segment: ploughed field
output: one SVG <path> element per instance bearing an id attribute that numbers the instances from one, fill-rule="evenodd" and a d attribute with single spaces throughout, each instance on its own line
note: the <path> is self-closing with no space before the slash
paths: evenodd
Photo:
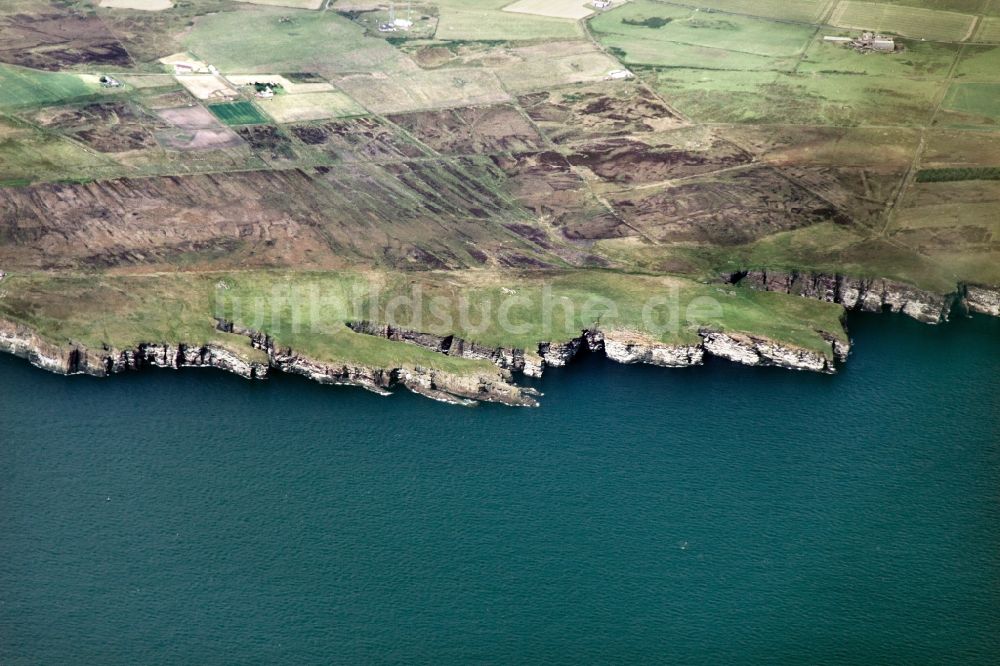
<path id="1" fill-rule="evenodd" d="M 1000 283 L 1000 114 L 1000 48 L 995 37 L 1000 8 L 996 2 L 801 0 L 786 2 L 629 0 L 600 11 L 585 2 L 538 3 L 497 0 L 431 0 L 395 10 L 357 1 L 293 2 L 104 3 L 13 0 L 0 11 L 0 276 L 0 316 L 33 327 L 54 344 L 131 344 L 143 337 L 202 343 L 215 334 L 209 295 L 218 281 L 242 285 L 279 283 L 340 284 L 349 277 L 440 290 L 452 280 L 478 297 L 532 293 L 545 279 L 590 286 L 596 293 L 656 297 L 667 283 L 723 302 L 722 313 L 696 320 L 670 340 L 685 341 L 707 326 L 805 347 L 823 346 L 840 305 L 803 308 L 797 295 L 775 294 L 759 300 L 747 286 L 723 284 L 723 277 L 759 269 L 883 279 L 935 294 Z M 501 347 L 560 341 L 600 323 L 583 318 L 556 332 L 529 326 L 530 333 L 451 331 Z M 373 361 L 335 322 L 323 321 L 337 333 L 295 341 L 318 357 Z M 868 28 L 896 36 L 897 52 L 868 55 L 823 39 L 827 36 L 855 37 Z M 103 324 L 85 329 L 71 322 L 69 301 Z M 636 307 L 614 325 L 645 335 Z M 403 344 L 383 340 L 382 354 Z M 380 30 L 394 16 L 404 24 Z"/>

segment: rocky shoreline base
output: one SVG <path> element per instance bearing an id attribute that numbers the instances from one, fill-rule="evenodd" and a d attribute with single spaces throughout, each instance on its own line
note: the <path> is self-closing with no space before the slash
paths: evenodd
<path id="1" fill-rule="evenodd" d="M 273 371 L 301 375 L 320 383 L 358 386 L 383 395 L 398 387 L 450 404 L 471 405 L 483 401 L 515 406 L 538 406 L 538 391 L 513 383 L 514 374 L 540 378 L 547 367 L 563 367 L 583 350 L 600 353 L 613 362 L 677 368 L 701 365 L 709 355 L 749 366 L 767 366 L 832 374 L 850 353 L 850 344 L 833 333 L 819 331 L 831 346 L 827 353 L 777 343 L 766 338 L 705 328 L 698 332 L 699 341 L 684 345 L 669 345 L 631 331 L 590 329 L 565 342 L 540 342 L 535 349 L 489 347 L 453 336 L 442 336 L 365 321 L 347 323 L 354 332 L 419 346 L 448 356 L 492 362 L 496 369 L 459 374 L 423 367 L 380 367 L 319 361 L 278 345 L 268 334 L 217 319 L 217 330 L 247 338 L 257 355 L 219 344 L 186 344 L 182 342 L 142 343 L 122 350 L 105 345 L 95 350 L 78 344 L 57 345 L 41 338 L 28 326 L 0 319 L 0 350 L 25 358 L 35 366 L 63 375 L 84 374 L 101 377 L 144 368 L 214 367 L 249 379 L 264 379 Z M 970 312 L 1000 316 L 1000 289 L 962 285 L 955 293 L 943 296 L 886 280 L 861 280 L 824 274 L 762 271 L 746 271 L 724 276 L 726 282 L 757 289 L 801 295 L 842 304 L 848 310 L 901 312 L 923 322 L 935 324 L 946 320 L 956 304 Z"/>
<path id="2" fill-rule="evenodd" d="M 622 364 L 642 363 L 666 367 L 688 367 L 702 364 L 707 354 L 747 365 L 770 366 L 829 373 L 835 372 L 833 357 L 842 362 L 849 352 L 849 345 L 830 336 L 833 358 L 821 353 L 780 345 L 762 338 L 705 329 L 700 332 L 701 342 L 690 345 L 666 345 L 637 335 L 615 331 L 588 330 L 566 343 L 540 343 L 536 350 L 489 348 L 451 336 L 442 337 L 363 322 L 349 324 L 357 332 L 421 346 L 440 353 L 473 360 L 487 360 L 496 366 L 495 372 L 451 373 L 419 366 L 390 368 L 324 362 L 304 356 L 278 344 L 268 335 L 219 319 L 218 330 L 247 337 L 252 348 L 266 354 L 266 361 L 219 344 L 143 343 L 123 350 L 107 346 L 95 349 L 76 344 L 56 345 L 41 338 L 27 326 L 0 319 L 0 350 L 22 357 L 41 369 L 65 375 L 83 374 L 100 377 L 151 367 L 168 368 L 199 367 L 216 368 L 250 379 L 264 379 L 273 371 L 300 375 L 320 383 L 358 386 L 384 395 L 401 386 L 423 396 L 454 404 L 471 405 L 481 401 L 517 406 L 537 406 L 538 391 L 512 383 L 514 373 L 539 378 L 547 367 L 563 367 L 585 348 Z"/>
<path id="3" fill-rule="evenodd" d="M 1000 289 L 975 285 L 959 284 L 953 292 L 942 295 L 883 278 L 862 279 L 835 274 L 789 271 L 774 271 L 761 269 L 734 272 L 722 276 L 724 282 L 758 290 L 791 294 L 843 305 L 848 310 L 901 313 L 925 323 L 935 324 L 947 321 L 951 312 L 957 306 L 968 312 L 1000 317 Z"/>

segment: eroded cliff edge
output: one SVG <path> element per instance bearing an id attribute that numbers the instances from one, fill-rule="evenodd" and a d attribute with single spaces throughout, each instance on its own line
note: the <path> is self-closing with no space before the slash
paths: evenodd
<path id="1" fill-rule="evenodd" d="M 815 330 L 829 345 L 828 349 L 806 349 L 753 334 L 703 327 L 688 344 L 667 344 L 636 331 L 592 327 L 567 340 L 542 342 L 527 349 L 489 346 L 453 335 L 439 335 L 362 320 L 344 324 L 356 333 L 418 346 L 440 354 L 484 363 L 463 372 L 448 372 L 418 364 L 391 366 L 317 360 L 280 345 L 266 333 L 238 326 L 229 320 L 215 321 L 224 343 L 146 342 L 120 348 L 107 345 L 97 347 L 71 342 L 60 344 L 40 336 L 29 326 L 0 318 L 0 350 L 26 358 L 34 365 L 58 373 L 103 376 L 149 367 L 213 367 L 251 379 L 263 379 L 273 371 L 302 375 L 320 383 L 354 385 L 382 394 L 401 386 L 427 397 L 459 405 L 485 401 L 518 406 L 537 406 L 537 391 L 515 384 L 515 375 L 540 377 L 547 368 L 564 366 L 585 349 L 624 364 L 641 363 L 664 367 L 699 366 L 712 356 L 751 366 L 769 366 L 832 374 L 851 350 L 843 330 L 832 332 Z M 773 291 L 841 304 L 845 309 L 900 312 L 930 324 L 945 321 L 956 304 L 969 312 L 1000 316 L 1000 288 L 962 284 L 951 294 L 941 295 L 883 279 L 866 280 L 814 273 L 750 270 L 725 276 L 726 281 L 756 290 Z"/>
<path id="2" fill-rule="evenodd" d="M 595 328 L 583 330 L 579 336 L 564 342 L 543 342 L 533 351 L 500 347 L 487 347 L 452 336 L 443 336 L 409 330 L 367 321 L 360 321 L 347 324 L 356 332 L 421 346 L 439 353 L 471 359 L 490 360 L 502 368 L 534 377 L 541 377 L 546 367 L 564 367 L 583 349 L 604 354 L 609 360 L 626 364 L 640 363 L 673 368 L 702 365 L 706 356 L 715 356 L 738 363 L 755 366 L 771 366 L 833 374 L 836 370 L 835 362 L 847 360 L 851 344 L 830 333 L 821 333 L 830 345 L 829 354 L 781 344 L 762 337 L 739 333 L 727 333 L 709 328 L 699 330 L 699 343 L 675 345 L 660 342 L 638 333 L 618 330 L 605 331 Z"/>
<path id="3" fill-rule="evenodd" d="M 148 367 L 170 368 L 195 367 L 217 368 L 250 379 L 265 379 L 272 370 L 305 376 L 320 383 L 358 386 L 384 395 L 394 387 L 402 386 L 416 393 L 441 401 L 459 404 L 473 404 L 478 401 L 496 402 L 514 406 L 537 406 L 536 392 L 529 388 L 516 386 L 510 382 L 510 374 L 498 368 L 496 373 L 474 373 L 460 375 L 417 366 L 381 368 L 362 365 L 323 362 L 297 354 L 290 349 L 277 347 L 268 336 L 248 329 L 240 329 L 227 322 L 220 322 L 220 330 L 247 336 L 250 347 L 246 353 L 218 344 L 143 343 L 124 349 L 107 346 L 95 349 L 76 344 L 57 345 L 40 338 L 30 327 L 0 319 L 0 350 L 26 359 L 37 367 L 61 374 L 84 374 L 100 377 Z M 252 350 L 263 352 L 265 356 L 255 360 Z"/>
<path id="4" fill-rule="evenodd" d="M 957 306 L 973 313 L 1000 316 L 1000 288 L 977 285 L 959 284 L 951 293 L 939 294 L 896 281 L 880 278 L 857 278 L 838 274 L 760 269 L 753 269 L 722 275 L 724 282 L 757 290 L 790 294 L 843 305 L 848 310 L 902 313 L 924 323 L 935 324 L 947 321 L 952 310 Z"/>
<path id="5" fill-rule="evenodd" d="M 835 360 L 843 361 L 849 352 L 849 344 L 830 335 L 830 355 L 778 344 L 763 338 L 706 329 L 699 331 L 700 343 L 685 345 L 668 345 L 634 333 L 591 329 L 566 342 L 542 342 L 533 350 L 492 348 L 451 336 L 438 336 L 361 321 L 348 325 L 357 332 L 424 347 L 440 353 L 471 360 L 489 361 L 496 367 L 495 372 L 451 373 L 424 367 L 376 367 L 359 364 L 326 362 L 306 357 L 276 343 L 268 334 L 218 319 L 217 330 L 247 338 L 249 349 L 243 351 L 223 344 L 192 344 L 168 342 L 142 343 L 126 348 L 107 346 L 91 348 L 76 343 L 55 344 L 38 336 L 29 326 L 0 319 L 0 350 L 22 357 L 38 367 L 58 374 L 83 374 L 100 377 L 148 367 L 169 368 L 197 367 L 216 368 L 250 379 L 264 379 L 273 371 L 301 375 L 320 383 L 358 386 L 384 395 L 399 385 L 426 397 L 450 403 L 470 405 L 483 401 L 515 406 L 538 406 L 537 391 L 513 383 L 514 373 L 539 378 L 547 367 L 563 367 L 584 349 L 605 355 L 610 360 L 624 364 L 642 363 L 665 367 L 687 367 L 701 365 L 708 354 L 746 365 L 769 366 L 829 373 L 835 372 Z"/>

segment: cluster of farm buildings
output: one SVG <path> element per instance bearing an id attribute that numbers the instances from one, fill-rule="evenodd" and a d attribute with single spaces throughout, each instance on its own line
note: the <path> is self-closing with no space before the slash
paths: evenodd
<path id="1" fill-rule="evenodd" d="M 888 53 L 896 51 L 897 46 L 893 37 L 873 32 L 864 32 L 861 36 L 856 38 L 832 36 L 825 36 L 823 41 L 842 44 L 863 53 L 872 52 Z"/>

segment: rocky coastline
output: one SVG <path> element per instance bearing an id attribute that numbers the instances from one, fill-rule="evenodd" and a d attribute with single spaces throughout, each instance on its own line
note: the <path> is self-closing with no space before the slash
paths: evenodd
<path id="1" fill-rule="evenodd" d="M 37 367 L 60 374 L 69 375 L 83 374 L 100 377 L 151 367 L 178 369 L 184 367 L 213 367 L 250 379 L 264 379 L 273 371 L 301 375 L 319 383 L 357 386 L 385 395 L 394 387 L 401 386 L 432 399 L 455 404 L 471 405 L 481 401 L 496 402 L 513 406 L 538 406 L 536 391 L 510 383 L 510 373 L 500 369 L 494 374 L 457 375 L 420 367 L 404 368 L 379 368 L 355 365 L 325 363 L 296 354 L 290 349 L 277 347 L 268 335 L 236 327 L 229 322 L 219 321 L 219 330 L 247 336 L 252 347 L 265 352 L 268 362 L 261 362 L 219 345 L 198 345 L 163 343 L 143 343 L 123 350 L 105 346 L 94 350 L 78 344 L 56 345 L 42 339 L 29 327 L 0 319 L 0 350 L 24 358 Z"/>
<path id="2" fill-rule="evenodd" d="M 902 313 L 924 323 L 935 324 L 946 322 L 956 305 L 968 312 L 1000 316 L 1000 288 L 960 284 L 949 294 L 938 294 L 895 281 L 879 278 L 857 278 L 836 274 L 758 269 L 735 272 L 721 276 L 726 283 L 758 290 L 785 293 L 840 304 L 847 310 Z"/>
<path id="3" fill-rule="evenodd" d="M 268 334 L 218 319 L 217 330 L 247 338 L 251 347 L 262 352 L 266 360 L 218 344 L 142 343 L 122 350 L 106 345 L 96 349 L 73 343 L 58 345 L 41 338 L 27 325 L 0 319 L 0 350 L 24 358 L 36 366 L 59 374 L 84 374 L 101 377 L 148 367 L 170 368 L 203 367 L 220 369 L 248 379 L 264 379 L 273 371 L 301 375 L 319 383 L 357 386 L 386 396 L 396 386 L 439 401 L 469 406 L 483 401 L 515 406 L 538 406 L 538 391 L 513 384 L 514 375 L 540 378 L 547 368 L 567 366 L 582 350 L 600 354 L 617 363 L 650 365 L 675 368 L 702 365 L 709 356 L 751 366 L 765 366 L 832 374 L 850 353 L 850 343 L 831 333 L 819 331 L 831 346 L 828 353 L 780 344 L 767 338 L 706 328 L 698 330 L 699 342 L 683 345 L 666 344 L 632 331 L 589 329 L 569 340 L 541 342 L 533 349 L 493 347 L 454 336 L 413 331 L 368 321 L 347 322 L 347 326 L 356 332 L 414 345 L 453 357 L 488 361 L 496 366 L 496 373 L 455 374 L 422 367 L 380 367 L 322 362 L 278 345 Z M 845 309 L 869 312 L 898 312 L 930 325 L 945 322 L 956 305 L 967 312 L 1000 317 L 1000 288 L 977 285 L 959 285 L 953 293 L 941 295 L 889 280 L 852 278 L 840 275 L 758 269 L 723 275 L 724 282 L 757 290 L 774 291 L 841 304 Z"/>
<path id="4" fill-rule="evenodd" d="M 699 330 L 700 342 L 686 345 L 669 345 L 629 331 L 589 329 L 582 331 L 579 336 L 564 342 L 541 342 L 535 350 L 485 347 L 450 335 L 442 336 L 365 321 L 347 323 L 356 332 L 421 346 L 439 353 L 473 359 L 490 360 L 504 369 L 539 378 L 547 367 L 564 367 L 584 348 L 591 352 L 602 353 L 611 361 L 626 364 L 645 364 L 675 368 L 702 365 L 706 356 L 714 356 L 745 365 L 770 366 L 832 374 L 836 372 L 836 362 L 846 360 L 850 350 L 849 342 L 842 341 L 832 334 L 822 333 L 831 346 L 829 355 L 802 348 L 785 346 L 764 338 L 743 334 L 729 334 L 707 328 Z"/>

